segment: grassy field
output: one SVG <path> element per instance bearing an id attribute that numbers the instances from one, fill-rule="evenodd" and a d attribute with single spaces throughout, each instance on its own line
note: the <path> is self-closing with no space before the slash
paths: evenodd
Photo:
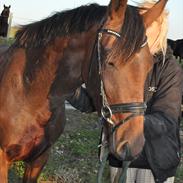
<path id="1" fill-rule="evenodd" d="M 43 172 L 40 178 L 39 182 L 42 183 L 96 183 L 96 179 L 98 166 L 98 145 L 100 133 L 97 116 L 94 114 L 87 115 L 74 110 L 68 110 L 67 113 L 67 122 L 65 130 L 63 134 L 59 139 L 52 149 L 50 157 L 48 163 Z M 18 183 L 23 174 L 23 164 L 20 162 L 13 166 L 10 172 L 10 183 Z M 183 165 L 181 165 L 177 173 L 176 183 L 183 183 Z M 109 183 L 109 173 L 107 169 L 106 171 L 104 181 L 104 183 Z"/>
<path id="2" fill-rule="evenodd" d="M 11 26 L 10 33 L 9 37 L 14 38 L 17 31 L 18 31 L 19 27 L 17 26 L 13 26 L 12 28 Z"/>

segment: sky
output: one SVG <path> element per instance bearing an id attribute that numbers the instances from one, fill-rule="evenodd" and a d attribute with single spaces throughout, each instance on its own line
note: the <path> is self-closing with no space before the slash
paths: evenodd
<path id="1" fill-rule="evenodd" d="M 109 0 L 0 0 L 0 11 L 2 11 L 3 7 L 4 4 L 8 6 L 11 5 L 11 9 L 10 9 L 13 17 L 12 21 L 12 25 L 20 25 L 30 23 L 47 17 L 55 12 L 74 8 L 83 5 L 91 3 L 97 3 L 103 5 L 107 5 L 109 2 Z M 174 40 L 183 38 L 183 0 L 169 0 L 168 5 L 167 3 L 167 8 L 169 12 L 169 31 L 168 36 L 170 39 L 174 39 Z M 139 1 L 141 2 L 145 0 L 129 0 L 129 3 L 132 3 L 132 1 Z"/>

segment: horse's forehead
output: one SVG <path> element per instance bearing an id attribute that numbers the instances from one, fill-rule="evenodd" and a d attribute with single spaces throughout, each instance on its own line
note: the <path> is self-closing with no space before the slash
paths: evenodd
<path id="1" fill-rule="evenodd" d="M 5 9 L 1 12 L 3 13 L 6 14 L 4 13 L 8 14 L 10 10 L 9 10 L 8 6 L 7 8 L 3 8 Z"/>

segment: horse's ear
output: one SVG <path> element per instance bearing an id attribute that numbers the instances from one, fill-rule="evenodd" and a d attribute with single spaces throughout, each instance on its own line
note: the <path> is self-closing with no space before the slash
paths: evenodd
<path id="1" fill-rule="evenodd" d="M 159 2 L 158 2 L 151 8 L 145 13 L 142 15 L 144 20 L 144 23 L 146 28 L 150 26 L 161 14 L 163 11 L 165 7 L 167 2 L 169 1 L 167 0 L 159 0 Z"/>
<path id="2" fill-rule="evenodd" d="M 4 8 L 6 8 L 5 4 L 4 3 Z"/>
<path id="3" fill-rule="evenodd" d="M 9 10 L 11 7 L 11 5 L 9 5 Z"/>
<path id="4" fill-rule="evenodd" d="M 119 18 L 121 22 L 122 20 L 123 22 L 125 15 L 125 13 L 127 5 L 127 0 L 111 0 L 109 5 L 108 8 L 108 18 L 112 19 L 110 20 L 117 19 Z"/>

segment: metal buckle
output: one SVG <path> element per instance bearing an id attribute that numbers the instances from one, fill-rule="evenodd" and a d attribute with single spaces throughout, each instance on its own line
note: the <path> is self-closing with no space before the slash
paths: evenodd
<path id="1" fill-rule="evenodd" d="M 112 115 L 112 112 L 109 106 L 103 106 L 101 109 L 101 114 L 104 119 L 111 124 L 114 125 L 114 123 L 111 119 Z"/>

